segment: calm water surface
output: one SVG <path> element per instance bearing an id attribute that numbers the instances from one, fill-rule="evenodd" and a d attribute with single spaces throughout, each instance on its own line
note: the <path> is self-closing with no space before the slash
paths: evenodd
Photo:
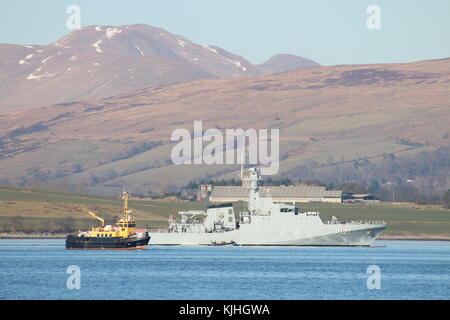
<path id="1" fill-rule="evenodd" d="M 0 299 L 450 299 L 450 242 L 428 241 L 379 241 L 374 244 L 382 247 L 365 248 L 313 247 L 171 247 L 157 246 L 137 251 L 92 251 L 64 250 L 64 240 L 0 240 Z M 81 271 L 81 289 L 68 290 L 66 282 L 69 275 L 66 268 L 71 265 L 79 266 Z M 381 269 L 381 288 L 369 290 L 367 286 L 367 267 L 375 264 Z"/>

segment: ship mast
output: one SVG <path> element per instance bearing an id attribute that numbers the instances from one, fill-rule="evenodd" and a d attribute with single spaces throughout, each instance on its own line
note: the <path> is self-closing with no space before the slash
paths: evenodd
<path id="1" fill-rule="evenodd" d="M 128 215 L 129 211 L 128 206 L 128 202 L 129 196 L 127 192 L 124 192 L 123 195 L 122 199 L 124 200 L 124 205 L 123 220 L 124 224 L 126 222 L 128 222 Z"/>
<path id="2" fill-rule="evenodd" d="M 242 177 L 242 181 L 248 181 L 248 187 L 249 191 L 248 198 L 249 196 L 248 206 L 248 210 L 252 211 L 256 210 L 259 206 L 259 187 L 260 173 L 260 169 L 255 167 L 254 168 L 250 168 L 248 171 L 248 175 L 246 177 Z"/>
<path id="3" fill-rule="evenodd" d="M 241 148 L 241 160 L 240 165 L 241 163 L 240 171 L 241 169 L 240 176 L 241 180 L 243 180 L 243 175 L 244 161 L 244 157 L 245 149 L 243 148 Z"/>

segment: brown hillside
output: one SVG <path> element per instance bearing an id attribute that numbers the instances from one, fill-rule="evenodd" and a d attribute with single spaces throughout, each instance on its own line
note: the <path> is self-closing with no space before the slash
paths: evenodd
<path id="1" fill-rule="evenodd" d="M 171 85 L 143 89 L 104 99 L 62 104 L 21 112 L 4 113 L 0 117 L 1 154 L 0 177 L 4 183 L 19 184 L 34 184 L 43 183 L 64 188 L 88 189 L 103 193 L 120 192 L 124 185 L 133 185 L 136 190 L 163 190 L 172 185 L 181 185 L 199 177 L 223 175 L 238 169 L 238 166 L 173 166 L 170 162 L 170 135 L 175 128 L 192 129 L 194 120 L 203 120 L 204 128 L 281 128 L 281 173 L 311 161 L 322 163 L 349 161 L 363 157 L 377 158 L 386 153 L 408 154 L 450 144 L 450 59 L 436 60 L 402 64 L 366 65 L 351 65 L 306 68 L 284 73 L 253 78 L 198 80 Z"/>

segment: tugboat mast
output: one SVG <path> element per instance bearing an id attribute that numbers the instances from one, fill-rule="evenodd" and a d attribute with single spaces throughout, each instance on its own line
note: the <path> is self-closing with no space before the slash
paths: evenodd
<path id="1" fill-rule="evenodd" d="M 128 222 L 128 213 L 129 215 L 128 202 L 129 196 L 127 192 L 124 192 L 123 195 L 122 199 L 124 200 L 123 220 L 124 224 L 126 222 Z"/>

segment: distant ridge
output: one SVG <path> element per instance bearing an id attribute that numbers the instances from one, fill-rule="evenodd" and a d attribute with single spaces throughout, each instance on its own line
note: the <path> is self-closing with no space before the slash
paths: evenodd
<path id="1" fill-rule="evenodd" d="M 320 66 L 319 64 L 309 59 L 302 57 L 294 55 L 288 54 L 277 54 L 258 66 L 261 73 L 279 73 L 307 67 Z"/>

